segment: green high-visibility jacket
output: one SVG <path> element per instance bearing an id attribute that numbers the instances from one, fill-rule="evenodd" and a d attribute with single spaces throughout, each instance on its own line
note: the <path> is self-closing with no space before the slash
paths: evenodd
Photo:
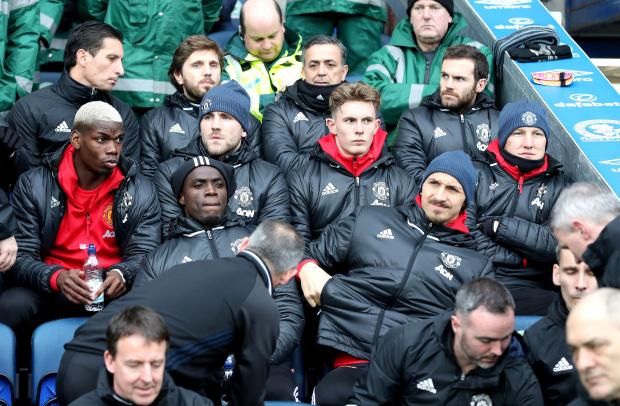
<path id="1" fill-rule="evenodd" d="M 442 42 L 436 50 L 430 66 L 430 73 L 428 82 L 424 83 L 427 60 L 414 39 L 413 27 L 407 18 L 400 21 L 395 28 L 389 43 L 370 56 L 369 62 L 363 81 L 377 89 L 381 94 L 381 113 L 389 128 L 393 128 L 397 123 L 402 113 L 419 105 L 423 97 L 432 94 L 438 89 L 441 75 L 441 65 L 447 48 L 454 45 L 463 44 L 475 46 L 485 55 L 489 63 L 490 79 L 485 91 L 491 97 L 494 93 L 494 77 L 492 52 L 484 45 L 470 38 L 457 35 L 468 24 L 459 13 L 455 13 L 451 24 Z"/>
<path id="2" fill-rule="evenodd" d="M 0 112 L 9 111 L 18 97 L 22 97 L 31 92 L 39 47 L 39 0 L 0 0 Z"/>
<path id="3" fill-rule="evenodd" d="M 113 89 L 113 94 L 128 104 L 135 107 L 148 108 L 162 105 L 166 95 L 174 93 L 176 89 L 169 81 L 167 73 L 171 63 L 173 54 L 181 41 L 189 35 L 204 34 L 208 32 L 219 17 L 222 0 L 80 0 L 80 15 L 103 21 L 113 26 L 123 33 L 123 44 L 124 56 L 123 60 L 124 74 Z"/>

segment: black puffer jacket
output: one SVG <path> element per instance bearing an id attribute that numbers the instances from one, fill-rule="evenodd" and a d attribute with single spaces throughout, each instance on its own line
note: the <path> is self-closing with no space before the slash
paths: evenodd
<path id="1" fill-rule="evenodd" d="M 369 359 L 371 351 L 377 340 L 393 327 L 407 323 L 416 318 L 429 318 L 453 307 L 456 292 L 461 285 L 478 277 L 492 276 L 492 268 L 488 259 L 474 250 L 474 240 L 467 234 L 438 225 L 433 225 L 415 203 L 397 208 L 366 206 L 354 214 L 328 228 L 318 239 L 307 246 L 307 257 L 315 259 L 327 272 L 337 264 L 344 264 L 348 272 L 334 275 L 325 285 L 321 294 L 321 310 L 318 338 L 319 344 L 334 348 L 358 358 Z"/>
<path id="2" fill-rule="evenodd" d="M 223 161 L 234 166 L 235 177 L 237 185 L 236 193 L 229 197 L 229 209 L 240 217 L 241 223 L 257 225 L 266 219 L 282 219 L 290 222 L 289 196 L 286 181 L 278 167 L 257 157 L 256 153 L 249 143 L 244 141 L 239 150 L 226 157 Z M 200 137 L 185 148 L 175 151 L 174 157 L 161 164 L 153 180 L 157 188 L 162 211 L 162 235 L 166 237 L 170 220 L 183 214 L 171 188 L 170 179 L 175 170 L 186 160 L 199 155 L 209 156 Z"/>
<path id="3" fill-rule="evenodd" d="M 149 254 L 144 257 L 136 282 L 136 286 L 140 286 L 158 277 L 175 265 L 192 261 L 233 257 L 239 253 L 239 244 L 255 229 L 255 225 L 243 225 L 233 222 L 226 222 L 224 225 L 207 230 L 195 221 L 184 217 L 179 217 L 172 224 L 171 233 L 168 240 Z M 299 343 L 305 322 L 302 303 L 296 283 L 292 282 L 274 289 L 273 296 L 280 313 L 280 334 L 272 358 L 272 363 L 278 364 L 290 358 L 293 351 Z"/>
<path id="4" fill-rule="evenodd" d="M 620 249 L 617 242 L 620 241 L 620 215 L 605 226 L 595 241 L 589 245 L 583 255 L 583 259 L 593 271 L 597 279 L 599 287 L 605 287 L 620 288 L 620 276 L 618 270 L 620 267 Z"/>
<path id="5" fill-rule="evenodd" d="M 484 152 L 492 138 L 496 133 L 499 112 L 494 103 L 484 92 L 479 94 L 473 107 L 464 114 L 458 114 L 442 107 L 438 91 L 423 100 L 420 106 L 404 113 L 399 122 L 393 149 L 398 165 L 403 168 L 419 182 L 423 172 L 429 163 L 436 157 L 445 151 L 461 150 L 474 157 Z"/>
<path id="6" fill-rule="evenodd" d="M 31 170 L 20 177 L 15 187 L 13 203 L 18 226 L 18 231 L 16 236 L 19 248 L 15 266 L 5 274 L 12 283 L 43 292 L 51 292 L 50 279 L 53 273 L 62 267 L 58 265 L 49 265 L 42 262 L 54 244 L 65 210 L 67 197 L 58 183 L 58 166 L 64 152 L 64 147 L 44 160 L 44 165 Z M 122 262 L 112 267 L 121 270 L 129 288 L 133 283 L 142 258 L 160 244 L 160 211 L 156 190 L 152 183 L 140 174 L 136 163 L 125 159 L 121 156 L 119 167 L 125 178 L 114 193 L 113 220 L 116 241 L 122 251 Z"/>
<path id="7" fill-rule="evenodd" d="M 92 101 L 103 101 L 110 104 L 118 110 L 122 118 L 125 132 L 123 143 L 122 155 L 137 162 L 139 158 L 139 123 L 130 107 L 109 93 L 85 86 L 72 79 L 66 71 L 61 74 L 57 84 L 39 90 L 19 100 L 7 116 L 7 121 L 23 141 L 23 145 L 16 151 L 16 162 L 18 175 L 31 168 L 42 164 L 42 158 L 44 154 L 53 153 L 62 148 L 68 141 L 76 112 L 83 105 Z"/>
<path id="8" fill-rule="evenodd" d="M 544 404 L 540 388 L 531 369 L 525 360 L 517 355 L 520 351 L 518 341 L 514 338 L 506 351 L 493 367 L 487 369 L 477 368 L 464 375 L 456 361 L 453 349 L 454 335 L 450 322 L 450 312 L 430 320 L 417 320 L 405 326 L 394 328 L 379 345 L 373 355 L 367 376 L 356 383 L 353 396 L 347 404 L 364 405 L 431 405 L 460 406 L 465 405 L 540 406 Z"/>
<path id="9" fill-rule="evenodd" d="M 577 388 L 579 384 L 579 377 L 566 341 L 566 331 L 565 327 L 568 310 L 563 298 L 559 295 L 549 308 L 547 315 L 529 328 L 524 335 L 524 339 L 529 349 L 527 359 L 535 373 L 541 386 L 546 405 L 566 405 L 577 397 Z"/>
<path id="10" fill-rule="evenodd" d="M 290 174 L 288 181 L 293 224 L 302 235 L 307 243 L 317 238 L 327 226 L 337 220 L 348 216 L 361 206 L 372 205 L 394 207 L 410 202 L 415 195 L 414 186 L 409 175 L 403 170 L 397 167 L 391 154 L 384 148 L 373 164 L 357 178 L 318 145 L 310 156 L 310 161 Z"/>
<path id="11" fill-rule="evenodd" d="M 17 224 L 13 213 L 13 209 L 10 203 L 7 195 L 4 191 L 0 189 L 0 241 L 15 235 L 17 230 Z"/>
<path id="12" fill-rule="evenodd" d="M 499 225 L 494 238 L 486 237 L 481 233 L 475 234 L 479 239 L 479 250 L 491 257 L 497 268 L 496 277 L 504 283 L 519 280 L 519 283 L 529 283 L 545 288 L 549 288 L 551 267 L 555 260 L 555 249 L 557 242 L 547 224 L 549 219 L 551 210 L 559 194 L 571 181 L 561 172 L 562 164 L 547 155 L 547 166 L 533 172 L 528 176 L 520 176 L 510 172 L 517 169 L 503 159 L 499 151 L 498 141 L 490 143 L 489 150 L 483 160 L 474 162 L 478 172 L 478 184 L 476 194 L 476 201 L 473 209 L 478 224 L 489 218 L 497 218 Z M 511 251 L 513 256 L 505 255 L 506 250 Z M 522 261 L 513 261 L 520 256 Z"/>
<path id="13" fill-rule="evenodd" d="M 263 154 L 266 160 L 279 166 L 285 174 L 304 165 L 307 161 L 319 138 L 329 133 L 325 119 L 330 117 L 330 112 L 319 112 L 306 105 L 298 95 L 298 85 L 302 78 L 282 92 L 277 101 L 266 106 L 264 112 L 262 126 Z"/>
<path id="14" fill-rule="evenodd" d="M 212 406 L 213 402 L 207 398 L 199 395 L 192 391 L 177 386 L 167 372 L 164 375 L 162 385 L 159 395 L 150 406 Z M 101 368 L 98 379 L 96 389 L 84 395 L 69 404 L 72 406 L 124 406 L 133 405 L 115 394 L 111 385 L 112 377 L 105 368 Z"/>
<path id="15" fill-rule="evenodd" d="M 164 162 L 173 156 L 175 150 L 185 148 L 191 141 L 200 136 L 199 121 L 199 106 L 190 102 L 184 95 L 177 92 L 171 95 L 166 96 L 163 106 L 151 110 L 143 116 L 140 125 L 140 139 L 141 147 L 140 152 L 142 173 L 149 177 L 154 176 L 160 163 Z M 250 126 L 249 131 L 251 135 L 252 145 L 256 151 L 260 151 L 260 123 L 255 117 L 250 116 Z"/>

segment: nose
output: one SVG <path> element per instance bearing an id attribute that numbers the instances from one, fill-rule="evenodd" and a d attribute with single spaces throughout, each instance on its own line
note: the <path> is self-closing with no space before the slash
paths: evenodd
<path id="1" fill-rule="evenodd" d="M 205 195 L 209 196 L 216 195 L 216 189 L 215 185 L 211 182 L 207 182 L 205 186 Z"/>
<path id="2" fill-rule="evenodd" d="M 439 186 L 435 191 L 434 196 L 433 196 L 435 200 L 439 200 L 441 201 L 445 199 L 445 187 L 443 186 Z"/>
<path id="3" fill-rule="evenodd" d="M 327 73 L 327 69 L 325 65 L 321 63 L 319 66 L 317 75 L 318 74 L 320 76 L 325 76 Z"/>
<path id="4" fill-rule="evenodd" d="M 355 125 L 355 130 L 356 134 L 362 134 L 364 131 L 364 126 L 361 120 L 359 121 L 357 121 Z"/>
<path id="5" fill-rule="evenodd" d="M 578 274 L 578 276 L 575 288 L 580 291 L 585 291 L 587 288 L 585 280 L 585 271 L 581 270 L 580 270 Z"/>
<path id="6" fill-rule="evenodd" d="M 431 9 L 428 7 L 424 7 L 422 13 L 422 17 L 425 19 L 430 19 L 431 17 Z"/>
<path id="7" fill-rule="evenodd" d="M 122 59 L 119 58 L 117 61 L 115 68 L 116 72 L 119 76 L 123 76 L 124 74 L 124 70 L 123 66 Z"/>
<path id="8" fill-rule="evenodd" d="M 528 148 L 532 148 L 533 146 L 533 136 L 530 134 L 525 134 L 523 142 L 524 147 Z"/>
<path id="9" fill-rule="evenodd" d="M 497 341 L 493 343 L 491 349 L 491 353 L 496 356 L 499 357 L 501 356 L 503 352 L 502 347 L 502 343 L 501 341 Z"/>
<path id="10" fill-rule="evenodd" d="M 141 369 L 140 376 L 140 380 L 146 383 L 151 383 L 153 380 L 153 370 L 152 366 L 148 363 L 145 363 Z"/>
<path id="11" fill-rule="evenodd" d="M 590 351 L 586 348 L 582 347 L 575 351 L 573 355 L 573 359 L 576 366 L 579 372 L 582 373 L 595 366 L 595 361 L 593 356 Z"/>
<path id="12" fill-rule="evenodd" d="M 220 129 L 221 127 L 221 120 L 219 116 L 219 115 L 216 114 L 212 117 L 211 122 L 211 127 L 214 129 Z"/>

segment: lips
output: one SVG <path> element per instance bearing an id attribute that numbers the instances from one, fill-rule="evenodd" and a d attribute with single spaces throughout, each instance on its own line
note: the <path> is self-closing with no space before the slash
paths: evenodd
<path id="1" fill-rule="evenodd" d="M 118 165 L 118 161 L 116 160 L 109 160 L 104 162 L 104 165 L 109 168 L 114 168 Z"/>

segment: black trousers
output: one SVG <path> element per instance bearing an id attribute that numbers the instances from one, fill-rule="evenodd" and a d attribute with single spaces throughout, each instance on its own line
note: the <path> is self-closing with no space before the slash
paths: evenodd
<path id="1" fill-rule="evenodd" d="M 366 363 L 350 367 L 339 367 L 334 369 L 324 376 L 314 389 L 313 400 L 313 404 L 324 406 L 341 406 L 346 404 L 350 396 L 352 396 L 355 382 L 367 372 L 368 364 Z"/>
<path id="2" fill-rule="evenodd" d="M 0 322 L 12 328 L 16 336 L 17 344 L 17 362 L 19 367 L 25 367 L 29 365 L 30 353 L 30 345 L 32 333 L 37 326 L 47 321 L 70 317 L 85 317 L 92 314 L 85 310 L 83 305 L 77 305 L 70 302 L 61 293 L 50 294 L 39 292 L 23 287 L 8 287 L 0 296 Z"/>

